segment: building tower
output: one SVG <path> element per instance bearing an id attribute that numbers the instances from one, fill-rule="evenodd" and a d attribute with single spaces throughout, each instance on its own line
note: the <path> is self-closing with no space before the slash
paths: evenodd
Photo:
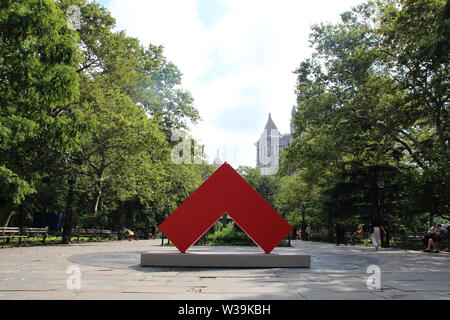
<path id="1" fill-rule="evenodd" d="M 291 112 L 290 129 L 290 133 L 292 137 L 296 131 L 295 125 L 294 122 L 297 112 L 298 112 L 296 106 L 294 105 Z"/>
<path id="2" fill-rule="evenodd" d="M 262 174 L 274 174 L 278 168 L 280 152 L 291 144 L 292 139 L 292 135 L 295 131 L 293 119 L 297 111 L 295 107 L 292 110 L 291 115 L 290 134 L 281 134 L 277 128 L 270 114 L 264 130 L 259 139 L 256 143 L 257 159 L 256 167 L 261 169 Z"/>
<path id="3" fill-rule="evenodd" d="M 213 163 L 213 165 L 217 168 L 219 168 L 223 163 L 223 162 L 220 158 L 219 154 L 219 150 L 217 150 L 217 155 Z"/>

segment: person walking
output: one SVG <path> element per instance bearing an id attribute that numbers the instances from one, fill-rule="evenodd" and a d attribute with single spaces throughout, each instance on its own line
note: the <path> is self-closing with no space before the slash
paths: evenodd
<path id="1" fill-rule="evenodd" d="M 306 233 L 307 237 L 306 237 L 309 242 L 310 238 L 311 240 L 312 228 L 310 224 L 308 224 L 305 231 L 306 231 Z"/>
<path id="2" fill-rule="evenodd" d="M 296 234 L 296 238 L 297 240 L 301 240 L 301 228 L 298 228 Z"/>
<path id="3" fill-rule="evenodd" d="M 384 235 L 386 235 L 386 231 L 379 220 L 377 219 L 373 219 L 369 225 L 369 231 L 371 235 L 372 242 L 375 247 L 376 251 L 378 251 L 378 249 L 381 245 L 381 233 L 382 231 Z"/>
<path id="4" fill-rule="evenodd" d="M 336 225 L 336 232 L 337 242 L 337 246 L 340 246 L 341 243 L 344 243 L 346 247 L 347 245 L 347 241 L 345 237 L 345 225 L 340 222 L 339 221 Z"/>

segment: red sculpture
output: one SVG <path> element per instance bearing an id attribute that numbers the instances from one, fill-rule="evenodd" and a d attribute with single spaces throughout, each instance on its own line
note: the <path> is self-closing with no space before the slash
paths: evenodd
<path id="1" fill-rule="evenodd" d="M 224 213 L 227 213 L 242 230 L 268 255 L 282 240 L 293 229 L 270 204 L 244 179 L 229 165 L 229 164 L 224 163 L 186 200 L 157 228 L 162 232 L 183 254 L 204 235 Z"/>

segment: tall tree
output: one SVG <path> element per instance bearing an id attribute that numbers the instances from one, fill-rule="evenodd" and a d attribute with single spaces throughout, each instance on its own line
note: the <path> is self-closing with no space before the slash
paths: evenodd
<path id="1" fill-rule="evenodd" d="M 415 170 L 424 181 L 434 182 L 433 201 L 440 204 L 431 206 L 437 215 L 448 213 L 449 193 L 449 163 L 448 84 L 449 80 L 448 63 L 449 59 L 448 44 L 448 2 L 441 0 L 387 0 L 375 2 L 369 1 L 342 14 L 340 23 L 315 25 L 310 39 L 315 53 L 296 70 L 297 80 L 298 114 L 294 122 L 298 130 L 293 143 L 283 158 L 284 173 L 303 169 L 305 179 L 309 184 L 322 186 L 324 190 L 341 186 L 343 175 L 373 167 L 397 168 L 402 171 Z"/>
<path id="2" fill-rule="evenodd" d="M 83 173 L 92 178 L 93 190 L 90 212 L 94 218 L 96 216 L 101 195 L 106 180 L 111 179 L 115 182 L 113 187 L 120 195 L 121 202 L 137 194 L 137 190 L 144 191 L 140 188 L 145 178 L 147 189 L 150 185 L 148 181 L 155 179 L 155 175 L 163 168 L 156 164 L 167 162 L 169 158 L 169 152 L 166 141 L 155 121 L 150 120 L 142 109 L 132 103 L 129 97 L 107 86 L 99 86 L 92 90 L 90 98 L 83 105 L 85 116 L 90 119 L 90 125 L 81 142 L 80 159 L 85 164 Z"/>
<path id="3" fill-rule="evenodd" d="M 79 98 L 79 79 L 76 71 L 80 58 L 77 42 L 77 34 L 68 27 L 66 18 L 52 0 L 25 0 L 17 1 L 5 0 L 0 3 L 0 179 L 0 226 L 7 225 L 15 207 L 21 203 L 29 194 L 36 192 L 35 185 L 64 153 L 73 144 L 78 132 L 76 124 L 76 112 L 73 108 L 73 102 Z"/>

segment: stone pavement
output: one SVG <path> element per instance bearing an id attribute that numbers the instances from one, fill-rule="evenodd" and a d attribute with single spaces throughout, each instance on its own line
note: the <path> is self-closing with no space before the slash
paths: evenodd
<path id="1" fill-rule="evenodd" d="M 139 266 L 141 252 L 160 251 L 177 251 L 172 247 L 160 246 L 160 240 L 122 241 L 51 246 L 8 248 L 0 249 L 0 300 L 14 299 L 134 299 L 181 300 L 240 300 L 300 300 L 321 299 L 332 300 L 405 299 L 409 300 L 426 299 L 450 299 L 450 254 L 434 254 L 396 249 L 382 249 L 377 252 L 372 248 L 351 246 L 347 247 L 315 242 L 292 241 L 294 248 L 278 248 L 273 252 L 297 252 L 312 255 L 312 267 L 308 269 L 213 269 L 191 268 L 143 268 Z M 81 288 L 74 290 L 67 289 L 68 271 L 70 265 L 77 265 L 81 271 Z M 367 272 L 367 267 L 377 265 L 381 271 L 381 289 L 368 289 L 367 278 L 373 274 Z M 189 251 L 260 251 L 251 247 L 195 247 Z"/>

